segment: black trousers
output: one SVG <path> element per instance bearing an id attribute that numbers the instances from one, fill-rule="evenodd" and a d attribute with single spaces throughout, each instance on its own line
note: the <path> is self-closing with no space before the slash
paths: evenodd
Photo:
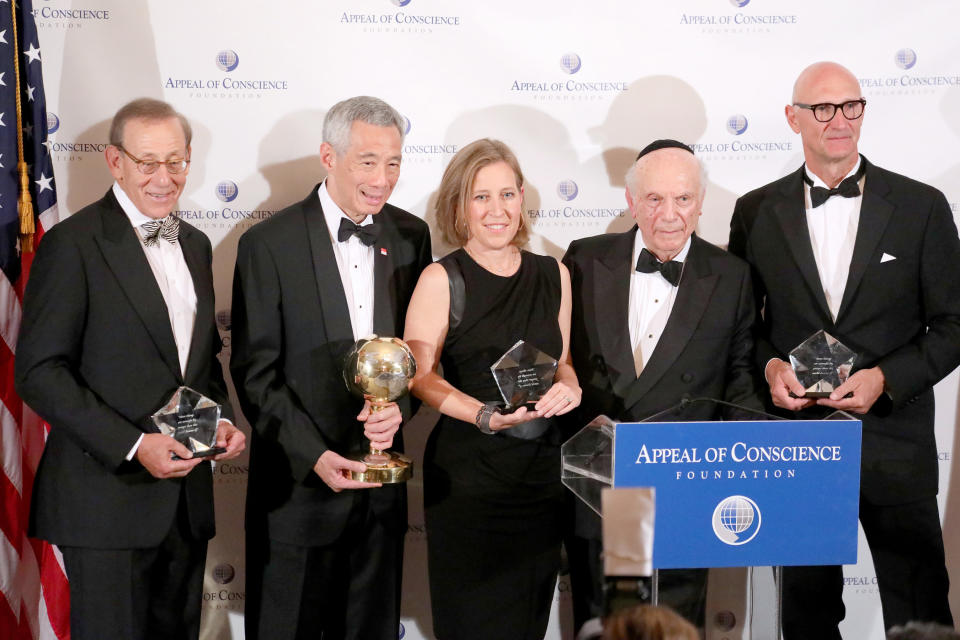
<path id="1" fill-rule="evenodd" d="M 944 549 L 936 498 L 930 497 L 919 501 L 898 505 L 873 505 L 861 499 L 860 519 L 871 553 L 875 567 L 886 629 L 912 621 L 936 622 L 952 627 L 953 623 L 948 601 L 949 581 L 945 565 Z M 842 638 L 837 627 L 846 614 L 842 599 L 843 575 L 841 566 L 783 567 L 783 627 L 785 640 L 838 640 Z"/>
<path id="2" fill-rule="evenodd" d="M 265 539 L 252 538 L 248 530 L 245 630 L 247 640 L 396 640 L 399 634 L 403 533 L 389 533 L 369 509 L 369 501 L 365 495 L 355 502 L 345 529 L 336 542 L 326 546 L 306 547 Z"/>
<path id="3" fill-rule="evenodd" d="M 102 640 L 109 638 L 136 640 L 195 640 L 199 637 L 203 576 L 208 541 L 193 540 L 190 535 L 184 500 L 182 495 L 177 516 L 166 537 L 158 547 L 142 549 L 102 549 L 60 546 L 70 587 L 70 614 L 71 640 Z"/>

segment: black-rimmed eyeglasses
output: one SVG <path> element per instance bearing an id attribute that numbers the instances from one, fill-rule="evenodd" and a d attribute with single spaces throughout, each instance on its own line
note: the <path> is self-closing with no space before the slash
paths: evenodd
<path id="1" fill-rule="evenodd" d="M 828 122 L 832 120 L 839 109 L 847 120 L 853 120 L 858 119 L 863 115 L 865 107 L 866 99 L 861 99 L 844 102 L 839 104 L 831 103 L 819 103 L 815 104 L 793 103 L 793 106 L 811 110 L 815 119 L 820 122 Z"/>
<path id="2" fill-rule="evenodd" d="M 169 174 L 179 174 L 185 172 L 191 160 L 187 159 L 173 160 L 164 162 L 148 160 L 142 160 L 134 156 L 121 146 L 116 147 L 120 150 L 136 164 L 139 171 L 143 174 L 150 175 L 156 172 L 160 165 L 165 166 Z"/>

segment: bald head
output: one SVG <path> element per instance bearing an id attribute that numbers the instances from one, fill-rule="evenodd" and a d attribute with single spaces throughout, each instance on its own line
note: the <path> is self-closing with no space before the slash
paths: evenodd
<path id="1" fill-rule="evenodd" d="M 837 85 L 846 85 L 851 91 L 851 99 L 860 98 L 861 94 L 857 77 L 845 67 L 837 63 L 828 61 L 822 61 L 810 65 L 801 72 L 794 84 L 792 98 L 792 102 L 809 103 L 811 99 L 809 96 L 816 93 L 818 88 L 825 83 Z"/>
<path id="2" fill-rule="evenodd" d="M 792 103 L 785 107 L 785 115 L 792 130 L 800 135 L 807 169 L 822 179 L 828 186 L 833 187 L 855 166 L 859 158 L 858 143 L 863 120 L 863 104 L 852 104 L 862 100 L 862 94 L 858 80 L 848 69 L 834 62 L 818 62 L 804 69 L 795 81 Z M 816 105 L 835 105 L 835 109 L 829 107 L 821 108 L 815 113 L 812 109 Z M 834 116 L 826 120 L 832 110 Z"/>

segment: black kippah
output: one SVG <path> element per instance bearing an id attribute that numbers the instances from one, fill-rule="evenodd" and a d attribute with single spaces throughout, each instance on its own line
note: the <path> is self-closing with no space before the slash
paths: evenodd
<path id="1" fill-rule="evenodd" d="M 666 148 L 676 148 L 685 150 L 694 155 L 693 149 L 689 146 L 679 141 L 671 139 L 659 139 L 651 143 L 640 151 L 636 159 L 638 160 L 642 157 L 654 151 Z"/>

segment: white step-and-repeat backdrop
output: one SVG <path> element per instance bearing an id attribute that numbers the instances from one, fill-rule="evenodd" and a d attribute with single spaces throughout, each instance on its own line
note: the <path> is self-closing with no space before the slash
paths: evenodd
<path id="1" fill-rule="evenodd" d="M 699 233 L 709 241 L 725 245 L 732 206 L 738 195 L 792 171 L 803 161 L 799 142 L 782 115 L 797 73 L 813 60 L 840 60 L 859 76 L 868 103 L 860 148 L 873 162 L 943 189 L 956 212 L 960 196 L 960 47 L 953 26 L 960 16 L 956 0 L 850 0 L 677 0 L 673 1 L 425 0 L 35 0 L 46 86 L 52 148 L 61 207 L 70 213 L 101 196 L 111 183 L 102 158 L 110 117 L 123 102 L 142 95 L 167 99 L 191 119 L 195 132 L 191 170 L 180 214 L 208 234 L 214 245 L 218 319 L 229 358 L 231 282 L 237 239 L 244 230 L 305 195 L 323 176 L 317 156 L 322 118 L 328 106 L 347 96 L 372 93 L 392 103 L 408 120 L 402 175 L 391 202 L 432 221 L 431 200 L 448 159 L 463 145 L 483 135 L 503 139 L 517 152 L 527 179 L 526 211 L 533 226 L 532 250 L 560 256 L 573 238 L 628 228 L 621 177 L 636 151 L 654 138 L 671 137 L 692 143 L 708 167 L 710 182 Z M 243 638 L 244 580 L 242 518 L 247 467 L 243 459 L 216 467 L 218 535 L 211 545 L 206 578 L 204 638 Z M 942 511 L 951 570 L 960 565 L 960 465 L 951 468 L 958 397 L 956 373 L 937 386 Z M 426 577 L 421 485 L 410 482 L 411 510 L 405 561 L 404 639 L 432 638 Z M 883 637 L 875 575 L 863 543 L 858 565 L 847 567 L 845 637 L 877 640 Z M 570 638 L 567 578 L 561 576 L 549 638 Z M 422 414 L 406 436 L 414 450 L 420 449 L 435 418 Z M 737 575 L 716 590 L 725 599 L 742 598 L 744 580 Z M 768 615 L 769 598 L 760 593 L 754 616 Z M 739 638 L 739 625 L 730 633 L 709 632 L 713 638 Z M 755 583 L 765 584 L 768 572 L 757 572 Z M 436 239 L 437 255 L 447 251 Z"/>

